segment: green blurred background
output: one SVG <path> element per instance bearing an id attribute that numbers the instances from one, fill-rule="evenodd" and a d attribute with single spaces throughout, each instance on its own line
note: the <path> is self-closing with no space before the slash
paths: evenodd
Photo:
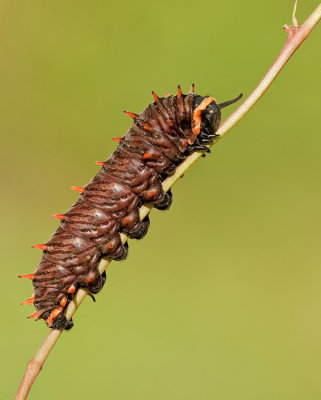
<path id="1" fill-rule="evenodd" d="M 31 391 L 30 399 L 104 398 L 109 399 L 215 399 L 225 400 L 321 399 L 321 259 L 320 240 L 321 228 L 320 31 L 318 26 L 261 101 L 213 150 L 212 155 L 198 162 L 174 188 L 174 202 L 169 212 L 152 211 L 149 235 L 140 242 L 131 241 L 129 257 L 124 263 L 112 263 L 108 271 L 108 282 L 95 303 L 87 298 L 74 318 L 75 327 L 60 339 Z M 58 225 L 50 215 L 64 211 L 76 200 L 77 194 L 67 189 L 71 185 L 83 185 L 99 170 L 93 161 L 107 158 L 117 145 L 110 138 L 123 135 L 132 121 L 122 113 L 123 109 L 138 112 L 152 101 L 151 89 L 162 95 L 167 91 L 174 92 L 179 83 L 186 93 L 193 81 L 197 92 L 224 101 L 243 92 L 247 96 L 259 81 L 287 38 L 281 27 L 291 21 L 293 1 L 163 1 L 159 2 L 55 1 L 1 1 L 0 19 L 0 97 L 2 234 L 1 267 L 1 399 L 13 398 L 26 366 L 49 331 L 44 323 L 26 319 L 34 307 L 18 305 L 32 294 L 31 282 L 17 279 L 17 274 L 33 272 L 40 257 L 40 251 L 29 249 L 32 244 L 45 242 Z M 298 17 L 301 23 L 318 4 L 318 0 L 299 2 Z M 236 107 L 224 111 L 224 118 Z"/>

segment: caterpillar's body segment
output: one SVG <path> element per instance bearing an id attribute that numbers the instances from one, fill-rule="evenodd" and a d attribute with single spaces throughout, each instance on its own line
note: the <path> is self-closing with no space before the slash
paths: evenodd
<path id="1" fill-rule="evenodd" d="M 219 104 L 213 98 L 199 96 L 192 91 L 186 95 L 182 94 L 179 86 L 177 95 L 160 98 L 153 92 L 155 101 L 149 105 L 139 114 L 127 113 L 134 119 L 134 123 L 123 138 L 116 138 L 120 145 L 105 162 L 96 162 L 102 169 L 84 188 L 72 187 L 81 193 L 77 202 L 64 214 L 58 214 L 54 216 L 61 220 L 60 226 L 46 244 L 33 246 L 43 249 L 43 256 L 34 273 L 20 276 L 32 279 L 34 290 L 33 296 L 22 304 L 34 304 L 36 312 L 29 317 L 44 319 L 50 328 L 69 329 L 73 326 L 73 322 L 66 319 L 63 311 L 70 301 L 78 287 L 86 288 L 92 293 L 98 293 L 102 288 L 106 279 L 105 273 L 101 276 L 98 270 L 98 262 L 104 255 L 114 260 L 121 260 L 126 258 L 129 246 L 121 242 L 120 232 L 124 232 L 131 238 L 141 239 L 147 232 L 149 225 L 148 216 L 142 222 L 139 217 L 139 207 L 145 202 L 153 203 L 154 207 L 162 210 L 170 208 L 172 197 L 170 192 L 165 193 L 162 187 L 162 181 L 175 171 L 177 165 L 194 151 L 208 151 L 206 144 L 212 142 L 220 122 L 221 114 L 220 109 L 237 100 Z"/>

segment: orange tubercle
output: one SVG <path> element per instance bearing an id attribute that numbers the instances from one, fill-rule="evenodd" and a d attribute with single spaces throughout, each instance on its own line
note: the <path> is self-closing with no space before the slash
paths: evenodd
<path id="1" fill-rule="evenodd" d="M 76 289 L 75 285 L 72 285 L 68 288 L 67 293 L 72 294 L 76 291 Z"/>
<path id="2" fill-rule="evenodd" d="M 21 305 L 32 304 L 33 304 L 34 300 L 34 293 L 30 298 L 21 303 Z"/>
<path id="3" fill-rule="evenodd" d="M 177 98 L 181 98 L 182 94 L 181 88 L 179 84 L 178 87 L 178 89 Z"/>
<path id="4" fill-rule="evenodd" d="M 27 319 L 37 318 L 42 314 L 43 310 L 39 310 L 35 312 L 26 318 L 29 318 Z"/>
<path id="5" fill-rule="evenodd" d="M 47 249 L 47 245 L 45 244 L 36 244 L 30 247 L 33 248 L 38 248 L 42 250 L 46 250 Z"/>
<path id="6" fill-rule="evenodd" d="M 51 216 L 53 217 L 51 218 L 56 218 L 60 220 L 63 220 L 64 219 L 64 215 L 62 214 L 56 214 Z"/>
<path id="7" fill-rule="evenodd" d="M 95 161 L 96 164 L 100 166 L 104 166 L 102 165 L 106 164 L 102 161 Z"/>
<path id="8" fill-rule="evenodd" d="M 62 307 L 61 307 L 54 309 L 50 314 L 46 321 L 49 327 L 52 326 L 54 318 L 56 318 L 58 314 L 59 315 L 62 311 Z"/>
<path id="9" fill-rule="evenodd" d="M 114 141 L 120 142 L 124 139 L 121 138 L 118 138 L 116 137 L 111 139 Z"/>
<path id="10" fill-rule="evenodd" d="M 60 305 L 63 307 L 65 307 L 67 303 L 67 298 L 65 297 L 60 301 Z"/>
<path id="11" fill-rule="evenodd" d="M 159 102 L 159 98 L 155 92 L 153 91 L 152 90 L 152 94 L 153 96 L 155 101 L 158 102 Z"/>
<path id="12" fill-rule="evenodd" d="M 126 111 L 123 112 L 131 117 L 131 118 L 135 119 L 139 116 L 137 114 Z"/>
<path id="13" fill-rule="evenodd" d="M 54 318 L 59 314 L 62 312 L 62 308 L 60 307 L 55 309 L 51 312 L 52 317 Z"/>
<path id="14" fill-rule="evenodd" d="M 34 274 L 26 274 L 24 275 L 19 275 L 18 277 L 20 278 L 33 280 L 35 276 Z"/>
<path id="15" fill-rule="evenodd" d="M 85 189 L 83 188 L 85 187 L 71 186 L 70 189 L 73 190 L 74 190 L 80 193 L 83 193 Z"/>
<path id="16" fill-rule="evenodd" d="M 93 281 L 93 277 L 92 276 L 88 276 L 86 279 L 87 284 L 88 283 L 91 283 Z"/>
<path id="17" fill-rule="evenodd" d="M 144 159 L 151 159 L 152 157 L 150 153 L 149 152 L 145 152 L 142 157 Z"/>
<path id="18" fill-rule="evenodd" d="M 111 242 L 107 244 L 107 247 L 109 250 L 113 248 L 113 243 Z"/>

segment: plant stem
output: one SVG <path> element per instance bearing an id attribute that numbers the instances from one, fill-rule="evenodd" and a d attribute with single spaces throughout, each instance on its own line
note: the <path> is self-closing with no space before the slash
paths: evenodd
<path id="1" fill-rule="evenodd" d="M 299 25 L 295 16 L 297 2 L 296 0 L 292 16 L 293 26 L 285 25 L 283 28 L 286 32 L 288 36 L 287 40 L 280 53 L 264 77 L 248 98 L 223 122 L 216 133 L 219 135 L 211 146 L 224 136 L 257 102 L 261 98 L 290 58 L 296 50 L 309 35 L 314 27 L 321 20 L 321 3 L 302 25 Z M 49 334 L 40 347 L 34 358 L 28 363 L 26 371 L 17 393 L 15 400 L 25 400 L 33 384 L 50 352 L 58 340 L 63 331 L 52 329 Z M 187 157 L 176 169 L 175 173 L 163 181 L 163 190 L 168 191 L 177 180 L 201 157 L 203 153 L 197 152 Z M 71 302 L 68 306 L 65 313 L 68 319 L 72 319 L 71 318 L 88 293 L 85 289 L 79 289 Z M 140 207 L 140 218 L 143 219 L 152 210 L 152 205 L 147 204 Z M 100 274 L 107 268 L 111 261 L 109 258 L 103 258 L 98 265 Z M 128 237 L 122 233 L 121 236 L 123 243 L 127 241 Z"/>

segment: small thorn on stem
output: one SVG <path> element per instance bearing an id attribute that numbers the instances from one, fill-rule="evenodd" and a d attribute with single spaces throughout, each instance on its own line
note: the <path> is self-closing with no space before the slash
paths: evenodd
<path id="1" fill-rule="evenodd" d="M 285 30 L 288 36 L 288 39 L 286 40 L 291 40 L 295 33 L 295 28 L 292 28 L 294 27 L 287 25 L 289 24 L 285 24 L 283 27 L 283 30 Z"/>

